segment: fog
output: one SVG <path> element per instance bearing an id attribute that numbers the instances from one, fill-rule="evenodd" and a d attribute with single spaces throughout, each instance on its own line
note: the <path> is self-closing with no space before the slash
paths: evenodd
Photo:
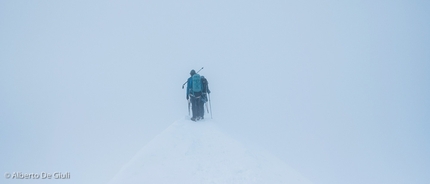
<path id="1" fill-rule="evenodd" d="M 90 1 L 1 1 L 0 9 L 0 174 L 9 173 L 71 172 L 71 180 L 49 180 L 35 179 L 31 181 L 0 178 L 1 183 L 106 183 L 147 143 L 174 122 L 188 115 L 185 93 L 181 86 L 189 76 L 190 70 L 204 68 L 201 72 L 209 81 L 214 119 L 219 123 L 219 127 L 244 144 L 269 151 L 314 183 L 430 183 L 430 178 L 426 171 L 430 170 L 430 114 L 430 51 L 430 3 L 423 1 L 356 1 L 348 2 L 326 1 L 303 1 L 299 2 L 277 1 L 184 1 Z"/>

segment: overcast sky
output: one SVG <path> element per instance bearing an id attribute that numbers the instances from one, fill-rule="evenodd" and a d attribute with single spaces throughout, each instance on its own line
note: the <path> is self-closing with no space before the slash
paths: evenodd
<path id="1" fill-rule="evenodd" d="M 70 172 L 72 179 L 63 181 L 54 180 L 50 183 L 106 183 L 148 142 L 173 122 L 188 115 L 185 92 L 181 87 L 188 77 L 191 69 L 205 68 L 200 72 L 209 80 L 214 119 L 223 130 L 249 146 L 265 149 L 274 154 L 315 183 L 327 184 L 340 183 L 430 183 L 430 84 L 430 1 L 299 1 L 130 1 L 56 1 L 34 0 L 30 1 L 0 1 L 0 161 L 1 183 L 20 182 L 3 179 L 4 172 Z M 41 183 L 45 180 L 23 181 L 23 183 Z"/>

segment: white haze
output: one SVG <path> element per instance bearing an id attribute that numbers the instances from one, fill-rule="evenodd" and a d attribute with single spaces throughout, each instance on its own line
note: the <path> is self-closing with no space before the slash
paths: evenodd
<path id="1" fill-rule="evenodd" d="M 220 122 L 218 126 L 234 138 L 248 146 L 269 151 L 314 183 L 328 184 L 337 183 L 430 183 L 430 136 L 430 96 L 430 4 L 426 1 L 270 1 L 69 1 L 0 1 L 0 177 L 6 172 L 70 172 L 72 179 L 63 181 L 53 180 L 16 181 L 0 178 L 0 183 L 80 183 L 97 184 L 106 183 L 146 144 L 175 121 L 188 113 L 184 90 L 180 88 L 192 69 L 204 68 L 200 73 L 209 79 L 214 119 Z"/>

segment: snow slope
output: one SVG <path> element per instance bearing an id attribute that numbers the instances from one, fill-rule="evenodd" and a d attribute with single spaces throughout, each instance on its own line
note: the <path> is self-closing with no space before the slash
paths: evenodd
<path id="1" fill-rule="evenodd" d="M 194 122 L 184 118 L 175 122 L 151 141 L 126 165 L 121 170 L 112 180 L 111 184 L 165 183 L 220 183 L 224 184 L 233 183 L 242 183 L 246 184 L 257 183 L 307 184 L 311 182 L 289 167 L 279 159 L 263 151 L 247 149 L 240 143 L 222 132 L 216 125 L 214 121 L 206 120 L 198 122 Z"/>

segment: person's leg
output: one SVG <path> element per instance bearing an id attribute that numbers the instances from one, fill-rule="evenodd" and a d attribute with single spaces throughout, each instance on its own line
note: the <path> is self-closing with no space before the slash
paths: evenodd
<path id="1" fill-rule="evenodd" d="M 194 94 L 196 98 L 195 97 L 196 109 L 196 113 L 195 117 L 197 120 L 201 119 L 201 115 L 202 117 L 201 112 L 202 114 L 201 109 L 201 92 L 196 93 Z"/>
<path id="2" fill-rule="evenodd" d="M 192 116 L 191 120 L 195 121 L 197 116 L 198 116 L 198 106 L 196 98 L 192 96 L 191 98 L 192 108 Z"/>
<path id="3" fill-rule="evenodd" d="M 204 103 L 203 99 L 200 99 L 200 105 L 199 103 L 200 111 L 200 115 L 201 119 L 204 119 L 204 112 L 205 114 L 204 109 Z"/>

